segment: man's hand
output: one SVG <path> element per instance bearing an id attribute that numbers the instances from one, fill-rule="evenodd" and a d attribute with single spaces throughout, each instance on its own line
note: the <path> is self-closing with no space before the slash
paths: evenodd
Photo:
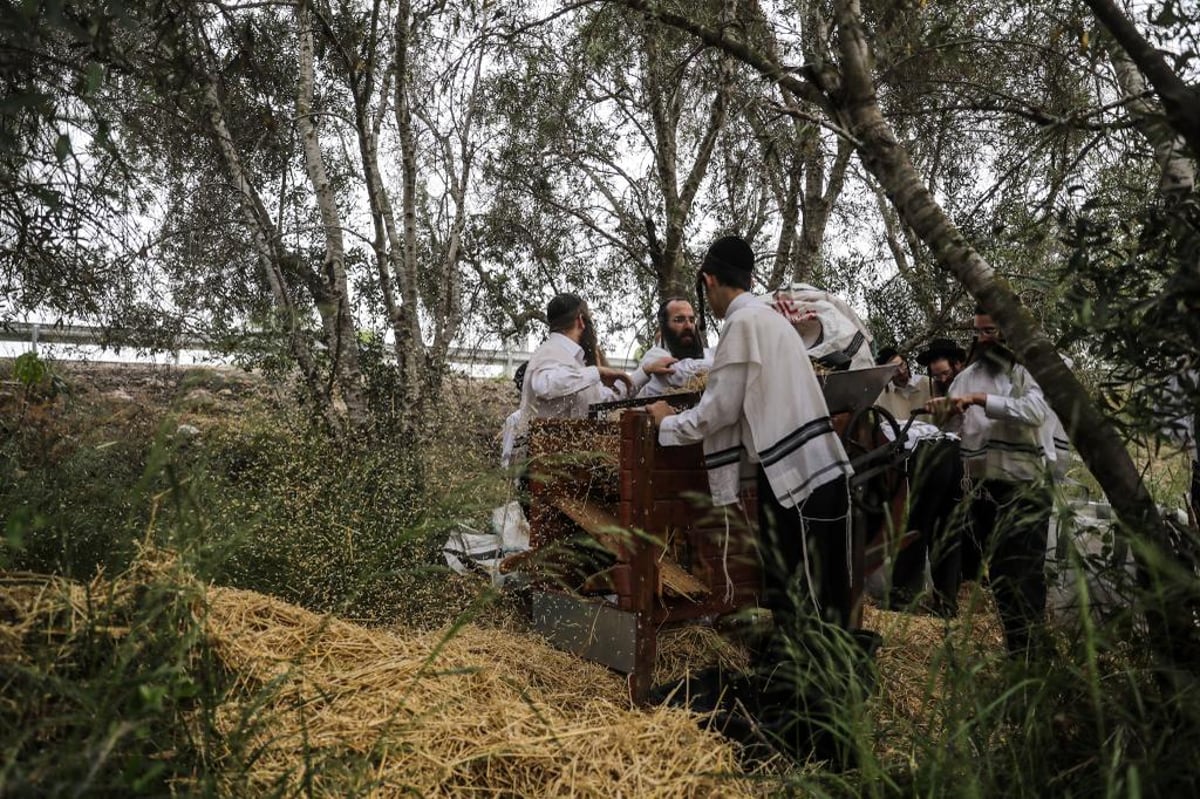
<path id="1" fill-rule="evenodd" d="M 644 367 L 644 372 L 649 375 L 668 375 L 674 372 L 672 366 L 679 360 L 673 357 L 667 356 L 651 363 Z"/>
<path id="2" fill-rule="evenodd" d="M 618 383 L 622 383 L 626 386 L 624 392 L 627 396 L 631 394 L 633 390 L 633 384 L 628 374 L 621 370 L 608 367 L 597 367 L 602 383 L 606 386 L 612 388 Z"/>
<path id="3" fill-rule="evenodd" d="M 651 416 L 656 427 L 661 426 L 663 419 L 676 413 L 675 409 L 665 401 L 661 400 L 647 406 L 646 409 Z"/>
<path id="4" fill-rule="evenodd" d="M 928 400 L 924 407 L 933 417 L 935 423 L 940 424 L 952 416 L 963 414 L 971 405 L 985 406 L 987 401 L 987 393 L 974 393 L 957 397 L 939 397 Z"/>

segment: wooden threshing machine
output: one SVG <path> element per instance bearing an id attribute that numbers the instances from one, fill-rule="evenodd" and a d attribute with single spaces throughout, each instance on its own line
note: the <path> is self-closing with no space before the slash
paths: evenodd
<path id="1" fill-rule="evenodd" d="M 595 406 L 590 420 L 537 420 L 530 428 L 530 550 L 506 561 L 502 570 L 520 569 L 533 583 L 532 611 L 535 627 L 559 646 L 628 674 L 631 696 L 639 703 L 647 698 L 656 654 L 657 630 L 668 625 L 717 618 L 758 604 L 761 588 L 755 529 L 753 488 L 743 493 L 742 508 L 713 508 L 700 446 L 661 447 L 650 417 L 636 400 Z M 888 366 L 825 374 L 821 380 L 835 426 L 858 473 L 851 481 L 854 519 L 853 587 L 857 621 L 864 576 L 879 566 L 888 545 L 895 547 L 893 519 L 902 518 L 905 495 L 902 446 L 883 437 L 879 417 L 870 407 L 895 368 Z M 663 396 L 679 408 L 698 402 L 698 393 Z"/>

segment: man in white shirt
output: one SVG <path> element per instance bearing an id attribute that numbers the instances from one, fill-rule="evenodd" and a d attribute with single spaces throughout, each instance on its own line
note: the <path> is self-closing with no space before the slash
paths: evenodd
<path id="1" fill-rule="evenodd" d="M 512 464 L 512 456 L 518 429 L 520 425 L 521 414 L 520 406 L 506 418 L 501 431 L 502 442 L 501 457 L 501 468 L 508 469 Z M 513 375 L 513 381 L 519 396 L 523 392 L 524 376 L 529 362 L 519 364 Z"/>
<path id="2" fill-rule="evenodd" d="M 979 576 L 984 561 L 991 561 L 987 573 L 995 597 L 1009 653 L 1018 657 L 1042 654 L 1047 587 L 1044 565 L 1052 500 L 1047 482 L 1047 466 L 1039 433 L 1050 412 L 1039 385 L 1003 344 L 1003 337 L 991 317 L 980 306 L 974 318 L 976 340 L 971 361 L 953 381 L 947 397 L 932 399 L 927 407 L 940 419 L 948 416 L 947 429 L 959 433 L 964 471 L 971 485 L 968 495 L 969 528 L 963 544 L 963 574 L 967 579 Z"/>
<path id="3" fill-rule="evenodd" d="M 892 347 L 883 347 L 876 357 L 876 365 L 896 365 L 898 369 L 873 404 L 889 412 L 896 420 L 908 420 L 914 410 L 923 409 L 925 404 L 931 397 L 929 382 L 925 376 L 912 376 L 907 358 Z"/>
<path id="4" fill-rule="evenodd" d="M 528 430 L 532 420 L 546 418 L 586 418 L 591 404 L 618 399 L 627 394 L 632 386 L 629 376 L 623 371 L 607 367 L 601 363 L 593 322 L 584 299 L 565 292 L 554 297 L 547 305 L 547 323 L 551 333 L 532 355 L 526 369 L 516 438 L 513 449 L 512 461 L 518 463 L 526 457 Z"/>
<path id="5" fill-rule="evenodd" d="M 834 432 L 822 392 L 803 342 L 786 319 L 749 292 L 755 255 L 743 239 L 731 235 L 712 244 L 702 264 L 698 285 L 707 295 L 715 315 L 726 320 L 700 404 L 677 415 L 668 403 L 659 401 L 648 408 L 659 430 L 659 443 L 665 447 L 702 442 L 714 505 L 725 506 L 737 503 L 742 467 L 758 477 L 759 542 L 764 571 L 765 604 L 774 612 L 778 637 L 792 637 L 811 627 L 813 617 L 846 628 L 850 619 L 850 522 L 847 479 L 852 472 L 840 440 Z"/>
<path id="6" fill-rule="evenodd" d="M 644 354 L 637 369 L 630 375 L 635 395 L 641 397 L 658 396 L 682 389 L 690 382 L 704 376 L 712 365 L 711 352 L 705 348 L 703 339 L 697 327 L 697 317 L 689 300 L 679 297 L 672 297 L 661 303 L 657 313 L 660 341 Z"/>

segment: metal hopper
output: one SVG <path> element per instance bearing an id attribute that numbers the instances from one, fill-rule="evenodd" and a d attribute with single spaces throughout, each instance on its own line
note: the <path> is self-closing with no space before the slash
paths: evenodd
<path id="1" fill-rule="evenodd" d="M 833 372 L 818 376 L 830 415 L 845 412 L 853 412 L 872 406 L 897 369 L 897 365 L 890 364 L 881 366 L 847 371 Z"/>

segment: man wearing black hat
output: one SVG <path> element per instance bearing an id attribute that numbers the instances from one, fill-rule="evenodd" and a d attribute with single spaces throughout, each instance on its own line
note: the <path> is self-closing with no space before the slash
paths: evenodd
<path id="1" fill-rule="evenodd" d="M 659 429 L 659 443 L 668 446 L 702 442 L 713 503 L 721 508 L 738 502 L 740 469 L 743 465 L 757 473 L 760 547 L 764 571 L 765 604 L 774 612 L 777 630 L 789 636 L 814 617 L 845 628 L 850 620 L 848 477 L 852 472 L 840 440 L 834 432 L 822 392 L 802 341 L 786 319 L 750 293 L 754 255 L 749 245 L 739 237 L 727 236 L 714 243 L 706 253 L 697 282 L 698 293 L 706 294 L 715 315 L 725 321 L 703 397 L 697 406 L 677 414 L 665 401 L 648 407 Z"/>
<path id="2" fill-rule="evenodd" d="M 935 338 L 917 357 L 917 362 L 926 368 L 929 376 L 931 393 L 934 397 L 946 396 L 950 385 L 957 374 L 963 369 L 966 358 L 966 351 L 954 341 L 947 338 Z"/>

